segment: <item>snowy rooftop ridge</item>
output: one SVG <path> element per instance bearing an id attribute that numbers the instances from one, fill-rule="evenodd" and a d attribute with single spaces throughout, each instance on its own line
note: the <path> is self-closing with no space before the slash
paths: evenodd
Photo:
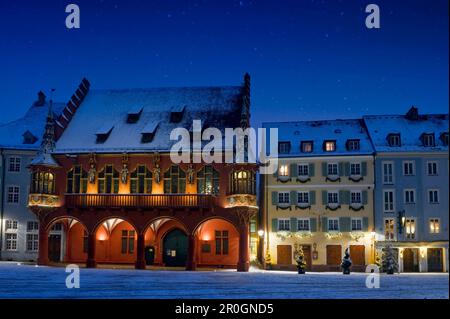
<path id="1" fill-rule="evenodd" d="M 203 127 L 216 127 L 220 129 L 227 127 L 239 127 L 242 108 L 242 86 L 215 86 L 213 87 L 176 87 L 137 89 L 89 90 L 85 97 L 57 142 L 55 153 L 124 152 L 168 151 L 175 142 L 169 140 L 171 130 L 180 127 L 189 129 L 193 120 L 202 120 Z M 155 133 L 151 140 L 142 140 L 142 133 Z M 114 128 L 106 133 L 103 123 Z M 174 121 L 173 112 L 178 112 L 179 120 Z M 95 134 L 100 132 L 105 136 L 99 140 Z"/>
<path id="2" fill-rule="evenodd" d="M 377 152 L 439 152 L 448 151 L 448 145 L 445 145 L 442 139 L 442 134 L 448 134 L 449 130 L 449 114 L 419 114 L 418 109 L 413 107 L 406 115 L 374 115 L 362 116 L 376 151 Z M 389 144 L 388 137 L 391 134 L 399 134 L 401 142 L 401 146 L 392 146 Z M 435 142 L 435 146 L 425 146 L 422 139 L 423 134 L 430 134 L 434 136 Z M 411 111 L 415 111 L 414 118 L 408 115 Z"/>
<path id="3" fill-rule="evenodd" d="M 374 151 L 362 119 L 338 119 L 336 120 L 318 120 L 279 122 L 268 122 L 261 124 L 265 128 L 278 128 L 278 138 L 279 142 L 289 142 L 291 146 L 289 154 L 279 154 L 280 157 L 301 156 L 309 157 L 316 156 L 333 156 L 356 155 L 371 155 Z M 325 141 L 336 141 L 336 150 L 331 152 L 325 152 L 323 146 Z M 301 142 L 313 142 L 313 147 L 312 151 L 307 153 L 301 151 Z M 359 150 L 349 150 L 347 144 L 349 140 L 359 140 Z"/>
<path id="4" fill-rule="evenodd" d="M 8 149 L 35 150 L 39 150 L 42 140 L 50 102 L 46 101 L 42 104 L 36 102 L 32 104 L 23 117 L 5 124 L 0 125 L 0 147 Z M 55 117 L 59 115 L 65 107 L 65 103 L 59 102 L 53 102 L 52 109 Z"/>

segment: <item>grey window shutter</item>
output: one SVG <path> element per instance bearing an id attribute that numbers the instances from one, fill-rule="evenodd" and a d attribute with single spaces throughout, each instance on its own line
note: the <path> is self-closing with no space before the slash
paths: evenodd
<path id="1" fill-rule="evenodd" d="M 290 204 L 293 205 L 297 204 L 297 191 L 290 191 Z"/>
<path id="2" fill-rule="evenodd" d="M 361 165 L 361 172 L 362 176 L 367 176 L 367 162 L 362 162 Z"/>
<path id="3" fill-rule="evenodd" d="M 328 218 L 326 217 L 322 217 L 322 232 L 327 232 L 328 230 Z"/>
<path id="4" fill-rule="evenodd" d="M 362 191 L 362 201 L 363 205 L 367 205 L 368 201 L 368 192 L 366 191 Z"/>
<path id="5" fill-rule="evenodd" d="M 350 163 L 346 162 L 345 165 L 345 176 L 350 176 Z"/>
<path id="6" fill-rule="evenodd" d="M 349 199 L 348 197 L 349 191 L 341 190 L 339 192 L 339 203 L 342 204 L 349 204 Z"/>
<path id="7" fill-rule="evenodd" d="M 277 205 L 278 203 L 278 192 L 274 191 L 272 191 L 272 205 Z"/>
<path id="8" fill-rule="evenodd" d="M 292 232 L 296 232 L 297 230 L 297 218 L 291 217 L 290 220 L 290 231 Z"/>
<path id="9" fill-rule="evenodd" d="M 339 230 L 342 232 L 350 232 L 351 230 L 351 218 L 349 217 L 340 217 L 339 220 Z"/>
<path id="10" fill-rule="evenodd" d="M 298 175 L 298 165 L 295 163 L 291 163 L 290 166 L 290 177 L 297 177 Z"/>
<path id="11" fill-rule="evenodd" d="M 343 162 L 339 162 L 338 164 L 339 176 L 343 176 L 344 174 L 344 164 Z"/>
<path id="12" fill-rule="evenodd" d="M 315 176 L 315 172 L 314 168 L 315 170 L 315 166 L 312 162 L 310 165 L 309 163 L 309 176 L 311 177 Z"/>
<path id="13" fill-rule="evenodd" d="M 369 223 L 369 218 L 367 217 L 363 217 L 363 221 L 362 230 L 364 231 L 368 231 Z"/>
<path id="14" fill-rule="evenodd" d="M 315 197 L 316 192 L 314 191 L 310 191 L 309 194 L 309 200 L 311 205 L 315 205 L 316 203 L 316 195 Z"/>
<path id="15" fill-rule="evenodd" d="M 274 218 L 272 220 L 272 232 L 277 232 L 278 230 L 278 219 Z"/>
<path id="16" fill-rule="evenodd" d="M 327 195 L 327 191 L 325 190 L 323 190 L 322 193 L 322 204 L 325 205 L 328 203 Z"/>
<path id="17" fill-rule="evenodd" d="M 322 164 L 322 176 L 326 176 L 328 175 L 327 172 L 327 164 L 328 163 L 324 162 Z"/>
<path id="18" fill-rule="evenodd" d="M 310 231 L 313 232 L 317 232 L 317 219 L 315 218 L 310 218 Z"/>

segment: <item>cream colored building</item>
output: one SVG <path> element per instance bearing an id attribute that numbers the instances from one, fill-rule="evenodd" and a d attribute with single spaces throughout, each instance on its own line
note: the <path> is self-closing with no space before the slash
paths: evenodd
<path id="1" fill-rule="evenodd" d="M 338 271 L 346 249 L 348 248 L 353 262 L 353 271 L 364 271 L 367 265 L 374 262 L 374 214 L 373 210 L 374 168 L 373 149 L 362 120 L 334 120 L 332 121 L 313 121 L 278 123 L 264 123 L 265 128 L 278 128 L 278 171 L 273 175 L 262 175 L 263 191 L 263 219 L 265 226 L 264 246 L 266 267 L 274 269 L 295 269 L 295 258 L 298 247 L 302 247 L 309 269 L 315 271 Z"/>

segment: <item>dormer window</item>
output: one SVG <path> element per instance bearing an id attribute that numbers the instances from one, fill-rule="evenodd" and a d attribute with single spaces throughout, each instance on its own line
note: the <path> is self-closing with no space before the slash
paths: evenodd
<path id="1" fill-rule="evenodd" d="M 448 146 L 449 144 L 449 133 L 447 132 L 445 132 L 441 134 L 440 138 L 444 146 Z"/>
<path id="2" fill-rule="evenodd" d="M 143 143 L 150 143 L 153 139 L 155 135 L 157 129 L 159 125 L 159 121 L 149 121 L 142 130 L 141 132 L 142 136 L 141 141 Z"/>
<path id="3" fill-rule="evenodd" d="M 290 152 L 291 147 L 291 143 L 289 142 L 279 142 L 278 146 L 278 150 L 279 154 L 289 154 Z"/>
<path id="4" fill-rule="evenodd" d="M 423 146 L 428 147 L 434 147 L 435 145 L 435 137 L 433 133 L 432 134 L 428 134 L 424 133 L 423 135 L 422 133 L 422 140 Z"/>
<path id="5" fill-rule="evenodd" d="M 311 153 L 313 150 L 313 141 L 302 141 L 301 144 L 301 152 L 306 153 Z"/>
<path id="6" fill-rule="evenodd" d="M 179 105 L 181 106 L 176 106 L 171 109 L 170 118 L 170 122 L 174 123 L 178 123 L 181 122 L 186 106 L 184 105 Z"/>
<path id="7" fill-rule="evenodd" d="M 334 152 L 336 149 L 336 141 L 334 140 L 328 140 L 324 142 L 324 151 L 329 152 Z"/>
<path id="8" fill-rule="evenodd" d="M 360 150 L 360 140 L 358 139 L 349 139 L 348 141 L 347 139 L 346 146 L 348 151 L 356 151 Z"/>
<path id="9" fill-rule="evenodd" d="M 396 133 L 394 134 L 389 134 L 387 139 L 388 139 L 389 146 L 393 147 L 397 147 L 401 146 L 401 139 L 400 134 Z"/>
<path id="10" fill-rule="evenodd" d="M 136 123 L 137 123 L 142 113 L 143 107 L 139 106 L 140 107 L 136 107 L 129 110 L 127 116 L 127 123 L 131 124 Z"/>
<path id="11" fill-rule="evenodd" d="M 104 125 L 96 132 L 97 140 L 96 138 L 96 143 L 99 144 L 104 143 L 108 138 L 110 134 L 114 127 L 115 126 L 109 125 Z"/>
<path id="12" fill-rule="evenodd" d="M 38 139 L 28 130 L 23 134 L 23 144 L 34 144 Z"/>

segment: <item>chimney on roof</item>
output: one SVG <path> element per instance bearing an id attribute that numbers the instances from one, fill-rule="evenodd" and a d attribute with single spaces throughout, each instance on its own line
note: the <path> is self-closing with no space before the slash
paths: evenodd
<path id="1" fill-rule="evenodd" d="M 412 106 L 407 113 L 406 112 L 405 118 L 412 121 L 418 120 L 419 118 L 418 108 L 414 106 Z"/>
<path id="2" fill-rule="evenodd" d="M 37 106 L 41 106 L 45 105 L 46 98 L 45 94 L 41 91 L 39 91 L 38 94 L 38 99 L 35 104 Z"/>

